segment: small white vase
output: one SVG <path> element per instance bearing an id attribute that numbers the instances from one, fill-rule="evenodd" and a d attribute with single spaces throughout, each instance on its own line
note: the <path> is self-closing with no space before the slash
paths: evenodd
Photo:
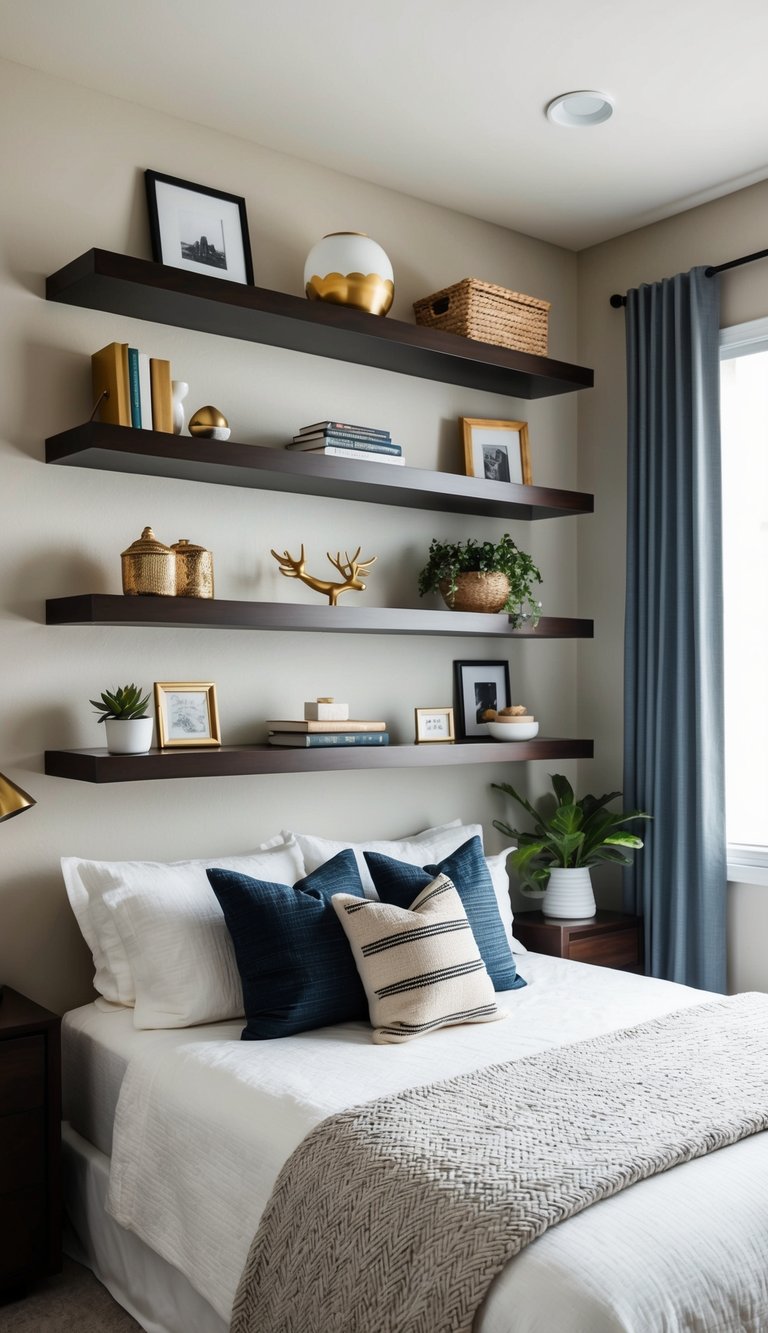
<path id="1" fill-rule="evenodd" d="M 541 903 L 541 910 L 545 916 L 562 919 L 581 919 L 593 917 L 597 910 L 592 888 L 589 866 L 575 868 L 555 868 L 551 870 L 546 892 Z"/>
<path id="2" fill-rule="evenodd" d="M 108 718 L 104 724 L 106 733 L 107 749 L 110 754 L 139 754 L 148 752 L 151 746 L 153 731 L 153 718 L 147 717 L 130 719 Z"/>
<path id="3" fill-rule="evenodd" d="M 183 401 L 187 396 L 189 389 L 188 383 L 174 380 L 171 385 L 172 389 L 172 410 L 173 432 L 180 435 L 184 428 L 185 422 L 185 415 Z"/>
<path id="4" fill-rule="evenodd" d="M 340 232 L 327 235 L 314 246 L 307 257 L 304 270 L 305 293 L 309 299 L 346 305 L 377 315 L 386 315 L 392 304 L 394 293 L 394 276 L 391 262 L 381 246 L 364 233 Z"/>

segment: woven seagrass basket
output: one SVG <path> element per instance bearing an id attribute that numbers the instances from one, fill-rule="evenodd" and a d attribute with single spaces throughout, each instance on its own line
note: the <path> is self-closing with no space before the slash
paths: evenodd
<path id="1" fill-rule="evenodd" d="M 414 310 L 417 324 L 450 332 L 479 341 L 545 356 L 548 348 L 548 314 L 552 303 L 473 278 L 468 278 L 414 303 Z"/>

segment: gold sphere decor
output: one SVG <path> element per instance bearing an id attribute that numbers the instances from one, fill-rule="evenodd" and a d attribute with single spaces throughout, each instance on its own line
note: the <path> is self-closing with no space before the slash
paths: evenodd
<path id="1" fill-rule="evenodd" d="M 372 314 L 384 316 L 390 309 L 394 296 L 394 276 L 391 262 L 382 247 L 365 233 L 355 232 L 338 232 L 327 235 L 311 249 L 305 264 L 304 277 L 306 296 L 311 300 L 320 300 L 352 307 Z"/>
<path id="2" fill-rule="evenodd" d="M 218 409 L 211 405 L 207 405 L 198 409 L 189 419 L 188 428 L 191 435 L 200 438 L 209 438 L 223 441 L 229 439 L 231 433 L 227 419 Z"/>

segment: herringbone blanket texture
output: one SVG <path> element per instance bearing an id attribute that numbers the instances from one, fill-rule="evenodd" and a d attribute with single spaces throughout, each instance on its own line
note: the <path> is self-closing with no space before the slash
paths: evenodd
<path id="1" fill-rule="evenodd" d="M 251 1248 L 233 1306 L 232 1333 L 467 1333 L 493 1279 L 511 1257 L 553 1225 L 633 1183 L 768 1127 L 768 994 L 746 994 L 685 1009 L 641 1025 L 377 1100 L 326 1119 L 307 1136 L 282 1169 Z"/>

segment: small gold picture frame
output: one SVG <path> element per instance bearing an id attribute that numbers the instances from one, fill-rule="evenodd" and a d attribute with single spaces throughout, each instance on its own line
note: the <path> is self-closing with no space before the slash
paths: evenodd
<path id="1" fill-rule="evenodd" d="M 526 422 L 462 418 L 458 419 L 462 430 L 465 471 L 466 475 L 493 481 L 532 485 L 532 472 L 530 459 L 528 426 Z"/>
<path id="2" fill-rule="evenodd" d="M 454 712 L 452 707 L 441 707 L 431 708 L 415 708 L 415 744 L 450 743 L 455 742 Z"/>
<path id="3" fill-rule="evenodd" d="M 159 748 L 220 746 L 221 742 L 215 684 L 208 682 L 154 682 L 154 693 Z"/>

